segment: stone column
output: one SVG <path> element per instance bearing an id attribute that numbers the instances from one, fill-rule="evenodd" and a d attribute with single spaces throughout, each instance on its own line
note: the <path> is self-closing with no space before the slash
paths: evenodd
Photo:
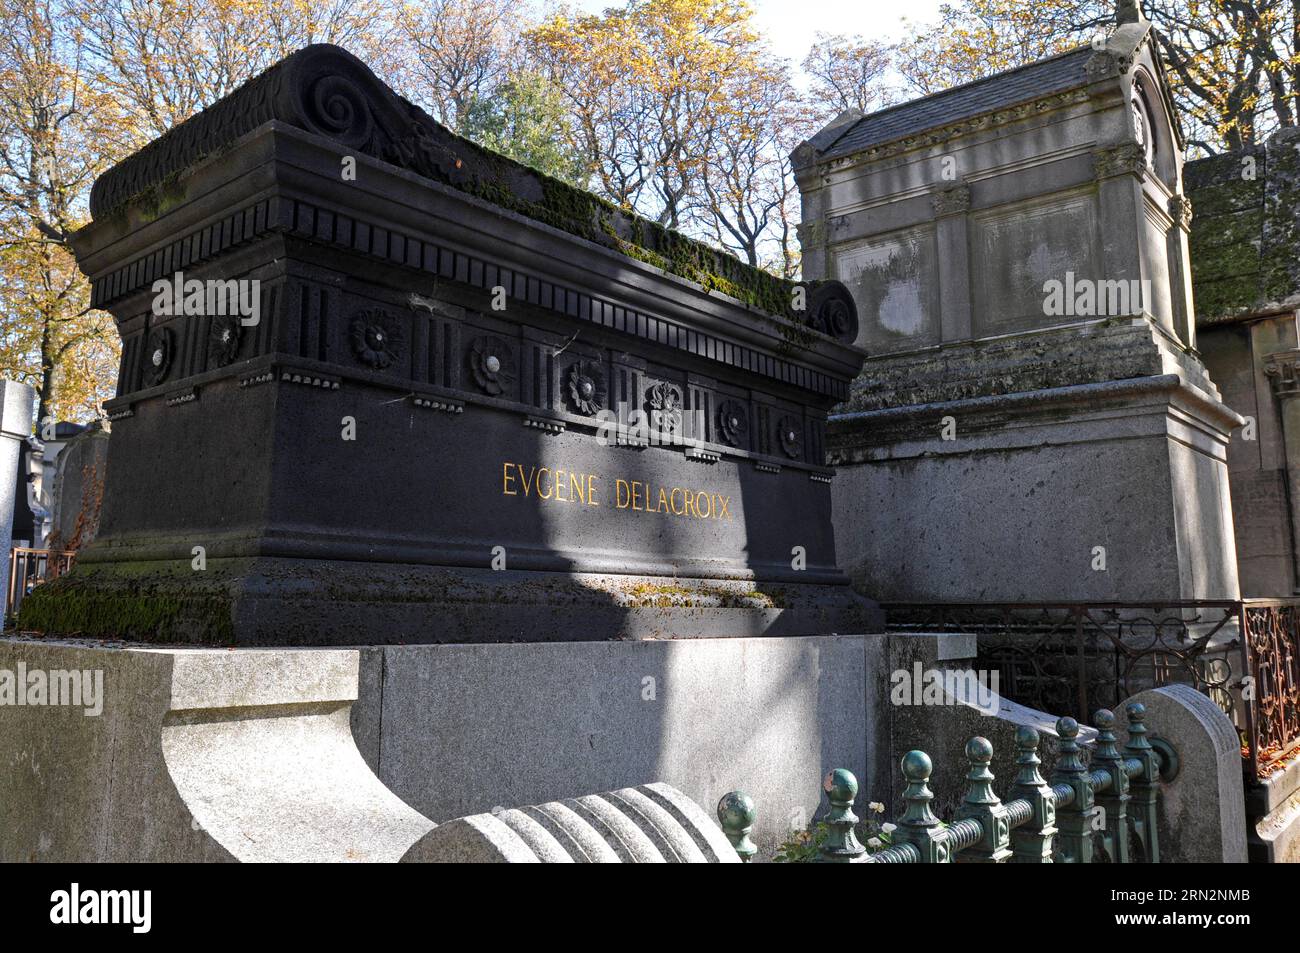
<path id="1" fill-rule="evenodd" d="M 1269 379 L 1279 403 L 1279 415 L 1282 427 L 1293 554 L 1300 558 L 1300 400 L 1300 361 L 1300 348 L 1269 353 L 1264 362 L 1264 373 Z M 1293 558 L 1293 591 L 1300 594 L 1300 559 Z"/>
<path id="2" fill-rule="evenodd" d="M 1137 143 L 1126 142 L 1094 152 L 1094 170 L 1098 185 L 1098 206 L 1103 238 L 1099 274 L 1086 277 L 1129 281 L 1143 279 L 1140 257 L 1137 251 L 1141 246 L 1145 217 L 1142 194 L 1142 182 L 1147 172 L 1145 154 Z M 1146 302 L 1148 311 L 1152 302 Z"/>
<path id="3" fill-rule="evenodd" d="M 1184 195 L 1175 195 L 1170 198 L 1168 207 L 1173 223 L 1167 235 L 1170 266 L 1171 300 L 1176 335 L 1190 348 L 1196 349 L 1195 313 L 1192 292 L 1192 278 L 1190 269 L 1184 265 L 1191 260 L 1189 244 L 1192 209 L 1190 200 Z"/>
<path id="4" fill-rule="evenodd" d="M 802 254 L 802 268 L 804 276 L 829 277 L 831 264 L 828 244 L 826 224 L 824 218 L 813 221 L 806 221 L 795 226 Z"/>
<path id="5" fill-rule="evenodd" d="M 831 197 L 828 178 L 815 168 L 816 150 L 808 143 L 804 143 L 793 152 L 794 175 L 800 191 L 801 223 L 795 227 L 802 254 L 802 273 L 805 278 L 811 279 L 831 277 L 829 270 L 831 266 L 826 221 L 830 213 Z"/>
<path id="6" fill-rule="evenodd" d="M 18 486 L 18 472 L 23 442 L 32 435 L 35 399 L 35 392 L 29 385 L 0 379 L 0 618 L 7 610 L 10 548 L 12 544 L 12 526 Z"/>
<path id="7" fill-rule="evenodd" d="M 942 325 L 941 332 L 943 342 L 966 340 L 972 338 L 972 318 L 970 292 L 971 280 L 969 261 L 968 217 L 970 205 L 970 188 L 963 184 L 936 193 L 932 198 L 936 221 L 936 245 L 938 254 L 939 300 Z"/>

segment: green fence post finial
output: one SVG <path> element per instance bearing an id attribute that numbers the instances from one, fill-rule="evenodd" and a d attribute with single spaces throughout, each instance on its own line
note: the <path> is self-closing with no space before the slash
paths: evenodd
<path id="1" fill-rule="evenodd" d="M 748 795 L 739 791 L 733 791 L 724 795 L 718 803 L 716 813 L 725 835 L 743 863 L 750 863 L 757 853 L 757 847 L 749 837 L 756 815 L 753 799 Z"/>
<path id="2" fill-rule="evenodd" d="M 1114 863 L 1129 863 L 1130 858 L 1128 811 L 1129 796 L 1129 777 L 1123 757 L 1119 751 L 1114 730 L 1116 721 L 1114 713 L 1107 709 L 1099 709 L 1094 716 L 1098 734 L 1093 764 L 1096 769 L 1109 775 L 1110 781 L 1097 796 L 1102 821 L 1101 840 L 1108 857 Z"/>
<path id="3" fill-rule="evenodd" d="M 848 863 L 865 854 L 867 850 L 857 839 L 854 829 L 859 819 L 851 809 L 858 792 L 858 781 L 852 773 L 844 769 L 835 769 L 826 775 L 822 785 L 832 809 L 824 820 L 831 830 L 820 849 L 822 862 Z"/>
<path id="4" fill-rule="evenodd" d="M 1041 774 L 1038 753 L 1040 737 L 1036 730 L 1028 726 L 1021 726 L 1016 731 L 1017 775 L 1009 796 L 1012 800 L 1025 799 L 1031 804 L 1031 818 L 1012 832 L 1013 863 L 1052 863 L 1053 839 L 1056 833 L 1055 820 L 1055 795 Z"/>
<path id="5" fill-rule="evenodd" d="M 992 785 L 995 778 L 990 768 L 993 752 L 992 744 L 984 737 L 973 737 L 966 744 L 966 755 L 970 766 L 967 776 L 969 787 L 958 813 L 958 818 L 978 820 L 982 831 L 980 840 L 955 856 L 954 862 L 991 863 L 1005 863 L 1011 856 L 1008 810 L 994 792 Z"/>
<path id="6" fill-rule="evenodd" d="M 1074 718 L 1066 716 L 1059 719 L 1056 724 L 1057 733 L 1060 740 L 1058 757 L 1055 772 L 1059 774 L 1067 774 L 1072 775 L 1086 772 L 1086 766 L 1081 755 L 1081 749 L 1077 742 L 1079 731 L 1079 724 Z"/>
<path id="7" fill-rule="evenodd" d="M 1127 759 L 1139 763 L 1140 769 L 1131 779 L 1131 804 L 1134 820 L 1134 832 L 1145 862 L 1160 863 L 1157 818 L 1157 802 L 1159 790 L 1161 758 L 1148 739 L 1145 723 L 1145 706 L 1140 703 L 1132 703 L 1127 707 L 1128 727 L 1128 741 L 1124 752 Z"/>
<path id="8" fill-rule="evenodd" d="M 1142 750 L 1152 750 L 1151 745 L 1147 736 L 1148 732 L 1144 722 L 1146 713 L 1145 705 L 1139 702 L 1133 702 L 1128 705 L 1126 711 L 1129 724 L 1128 729 L 1129 739 L 1125 750 L 1130 753 Z"/>
<path id="9" fill-rule="evenodd" d="M 1173 781 L 1179 773 L 1180 759 L 1174 746 L 1166 739 L 1150 734 L 1145 724 L 1146 706 L 1139 702 L 1133 702 L 1127 707 L 1129 740 L 1124 752 L 1131 758 L 1142 756 L 1145 751 L 1154 751 L 1156 758 L 1154 765 L 1159 780 L 1166 782 Z"/>
<path id="10" fill-rule="evenodd" d="M 1061 861 L 1069 863 L 1092 863 L 1092 835 L 1091 824 L 1094 807 L 1092 783 L 1078 744 L 1079 725 L 1074 718 L 1064 717 L 1058 720 L 1056 728 L 1060 740 L 1058 758 L 1051 776 L 1051 783 L 1057 794 L 1057 824 L 1059 831 Z"/>
<path id="11" fill-rule="evenodd" d="M 1114 732 L 1115 717 L 1112 711 L 1102 708 L 1095 713 L 1094 718 L 1098 731 L 1094 761 L 1108 762 L 1116 760 L 1119 756 L 1117 745 L 1117 738 Z"/>
<path id="12" fill-rule="evenodd" d="M 929 806 L 934 797 L 928 785 L 933 767 L 931 759 L 921 750 L 908 751 L 901 761 L 902 773 L 907 783 L 903 796 L 907 808 L 892 836 L 893 844 L 910 843 L 918 849 L 922 863 L 946 863 L 952 861 L 946 834 Z"/>

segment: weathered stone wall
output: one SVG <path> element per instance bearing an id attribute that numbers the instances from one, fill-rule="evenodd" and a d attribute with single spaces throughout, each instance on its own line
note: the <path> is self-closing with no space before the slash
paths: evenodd
<path id="1" fill-rule="evenodd" d="M 876 400 L 875 371 L 891 357 L 1068 325 L 1090 324 L 1098 318 L 1145 314 L 1173 339 L 1172 349 L 1194 344 L 1186 250 L 1186 203 L 1181 190 L 1182 145 L 1145 21 L 1121 26 L 1102 48 L 1082 47 L 975 83 L 827 127 L 793 154 L 803 201 L 802 243 L 805 275 L 837 277 L 852 289 L 861 315 L 860 341 L 874 356 L 856 390 Z M 1045 305 L 1045 282 L 1092 284 L 1107 291 L 1106 307 L 1082 306 L 1053 310 Z M 1138 301 L 1128 283 L 1145 283 Z"/>
<path id="2" fill-rule="evenodd" d="M 1190 240 L 1197 321 L 1203 330 L 1217 321 L 1243 314 L 1264 314 L 1300 308 L 1300 129 L 1290 129 L 1278 133 L 1267 143 L 1236 152 L 1188 163 L 1185 172 L 1186 190 L 1194 209 Z"/>
<path id="3" fill-rule="evenodd" d="M 1227 464 L 1229 470 L 1238 564 L 1243 597 L 1274 597 L 1292 594 L 1296 586 L 1296 572 L 1287 482 L 1288 456 L 1279 404 L 1264 366 L 1269 355 L 1297 347 L 1295 318 L 1289 312 L 1279 316 L 1240 321 L 1222 321 L 1201 327 L 1200 334 L 1202 357 L 1229 407 L 1251 421 L 1249 428 L 1236 431 L 1227 446 Z"/>
<path id="4" fill-rule="evenodd" d="M 26 639 L 0 640 L 0 669 L 101 671 L 101 713 L 89 717 L 76 707 L 0 704 L 0 861 L 396 860 L 434 822 L 525 804 L 536 804 L 663 780 L 682 791 L 711 814 L 721 795 L 740 788 L 753 796 L 759 812 L 754 837 L 767 857 L 794 829 L 803 829 L 824 806 L 819 781 L 828 770 L 842 766 L 888 790 L 896 772 L 887 769 L 888 663 L 884 636 L 841 635 L 836 637 L 377 647 L 340 650 L 214 650 Z"/>
<path id="5" fill-rule="evenodd" d="M 1222 405 L 1181 386 L 1171 375 L 844 415 L 835 420 L 831 432 L 831 459 L 841 470 L 834 487 L 838 559 L 861 590 L 882 601 L 1157 601 L 1181 598 L 1236 598 L 1237 586 L 1223 434 L 1231 424 Z M 1096 547 L 1104 547 L 1105 569 L 1095 569 Z M 945 439 L 945 419 L 952 424 L 951 439 Z"/>
<path id="6" fill-rule="evenodd" d="M 1198 319 L 1198 343 L 1203 360 L 1228 406 L 1251 421 L 1249 430 L 1236 432 L 1227 449 L 1242 595 L 1256 597 L 1290 595 L 1297 586 L 1293 516 L 1288 487 L 1288 472 L 1300 470 L 1300 445 L 1289 450 L 1275 381 L 1267 372 L 1272 357 L 1297 348 L 1296 314 L 1300 307 L 1300 130 L 1285 130 L 1263 145 L 1187 164 L 1186 187 L 1195 210 L 1191 233 L 1192 264 Z"/>
<path id="7" fill-rule="evenodd" d="M 884 724 L 889 720 L 887 637 L 844 635 L 797 639 L 705 639 L 557 645 L 397 646 L 361 650 L 361 688 L 352 723 L 363 756 L 392 792 L 435 822 L 490 810 L 495 806 L 535 803 L 663 779 L 711 811 L 723 793 L 740 788 L 754 798 L 759 813 L 753 837 L 767 856 L 793 830 L 805 827 L 824 806 L 819 783 L 825 772 L 841 766 L 887 790 L 892 783 Z"/>
<path id="8" fill-rule="evenodd" d="M 14 638 L 0 639 L 0 671 L 98 673 L 97 688 L 71 705 L 5 704 L 0 717 L 0 861 L 218 861 L 271 862 L 484 859 L 482 838 L 499 822 L 525 834 L 538 832 L 513 808 L 549 800 L 564 802 L 603 829 L 593 812 L 618 828 L 609 807 L 645 805 L 631 789 L 657 779 L 678 789 L 640 788 L 655 800 L 678 800 L 690 823 L 725 856 L 710 817 L 722 794 L 739 789 L 753 796 L 757 815 L 753 836 L 764 858 L 828 809 L 819 780 L 833 768 L 847 768 L 860 779 L 859 814 L 882 801 L 889 821 L 901 815 L 899 761 L 906 750 L 922 749 L 933 758 L 934 810 L 950 821 L 968 787 L 965 742 L 977 734 L 993 742 L 995 789 L 1005 795 L 1014 777 L 1015 729 L 1036 728 L 1045 775 L 1057 760 L 1056 717 L 995 697 L 894 698 L 895 675 L 916 669 L 965 671 L 975 663 L 976 637 L 954 633 L 897 634 L 795 639 L 701 639 L 630 643 L 434 645 L 338 649 L 215 650 Z M 1165 843 L 1180 860 L 1233 859 L 1215 827 L 1242 832 L 1239 754 L 1232 726 L 1203 696 L 1191 693 L 1191 708 L 1207 708 L 1222 741 L 1212 747 L 1187 731 L 1188 721 L 1151 704 L 1150 729 L 1179 746 L 1185 761 L 1179 788 L 1165 791 Z M 625 862 L 640 856 L 630 829 L 631 840 L 613 847 Z M 432 825 L 465 819 L 429 840 Z M 1084 726 L 1079 741 L 1088 746 L 1096 733 Z M 617 859 L 598 844 L 594 859 Z M 1277 802 L 1293 787 L 1270 788 Z"/>

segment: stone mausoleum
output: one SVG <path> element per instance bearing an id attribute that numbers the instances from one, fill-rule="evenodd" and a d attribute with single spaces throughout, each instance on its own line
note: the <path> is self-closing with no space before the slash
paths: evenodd
<path id="1" fill-rule="evenodd" d="M 1231 432 L 1242 420 L 1226 406 L 1198 354 L 1188 252 L 1190 208 L 1183 184 L 1183 144 L 1148 22 L 1133 11 L 1107 38 L 1015 70 L 868 115 L 844 114 L 796 151 L 806 277 L 839 279 L 851 289 L 861 318 L 858 341 L 870 355 L 827 439 L 832 461 L 842 467 L 834 494 L 841 561 L 862 590 L 883 601 L 1101 601 L 1236 598 L 1238 589 L 1226 455 Z"/>
<path id="2" fill-rule="evenodd" d="M 101 858 L 132 847 L 151 859 L 223 854 L 203 833 L 247 822 L 245 808 L 214 809 L 194 832 L 150 833 L 149 792 L 60 829 L 52 790 L 120 791 L 140 779 L 116 774 L 144 755 L 123 750 L 109 718 L 161 734 L 166 771 L 185 799 L 250 800 L 210 786 L 224 771 L 236 792 L 268 770 L 223 733 L 237 723 L 277 758 L 301 734 L 303 751 L 360 750 L 384 791 L 438 823 L 506 804 L 530 804 L 668 778 L 699 803 L 712 804 L 741 777 L 767 806 L 758 837 L 770 845 L 797 815 L 812 817 L 806 783 L 832 761 L 865 776 L 870 740 L 865 699 L 876 691 L 866 672 L 883 666 L 882 614 L 836 566 L 825 421 L 863 366 L 854 299 L 838 281 L 782 281 L 453 136 L 385 86 L 358 60 L 335 46 L 301 50 L 104 174 L 91 193 L 92 221 L 74 240 L 96 304 L 115 315 L 123 344 L 99 531 L 69 574 L 39 587 L 24 601 L 19 627 L 51 636 L 136 639 L 154 650 L 77 648 L 79 668 L 108 668 L 112 715 L 33 740 L 26 750 L 81 776 L 48 771 L 3 803 L 35 805 L 13 837 L 50 833 L 41 857 L 74 857 L 92 840 Z M 339 779 L 294 779 L 296 801 L 328 800 Z M 219 646 L 216 660 L 191 650 L 166 644 Z M 49 725 L 37 717 L 14 736 Z"/>
<path id="3" fill-rule="evenodd" d="M 1222 698 L 1242 690 L 1247 675 L 1268 700 L 1232 707 L 1244 750 L 1283 761 L 1247 778 L 1253 858 L 1274 860 L 1300 857 L 1300 768 L 1283 756 L 1300 735 L 1295 606 L 1278 600 L 1296 592 L 1300 422 L 1296 324 L 1300 294 L 1296 135 L 1288 129 L 1259 147 L 1183 166 L 1185 150 L 1149 24 L 1132 3 L 1120 6 L 1117 29 L 1085 46 L 973 83 L 867 115 L 844 113 L 794 153 L 804 204 L 805 277 L 841 279 L 855 297 L 867 359 L 849 400 L 829 422 L 829 460 L 838 467 L 834 504 L 839 559 L 861 590 L 882 602 L 893 623 L 961 612 L 1026 612 L 1049 603 L 1084 620 L 1109 619 L 1130 666 L 1155 645 L 1173 659 L 1201 637 L 1214 640 Z M 1059 617 L 1044 630 L 1073 632 Z M 1241 597 L 1269 597 L 1268 605 L 1236 602 Z"/>
<path id="4" fill-rule="evenodd" d="M 94 218 L 74 242 L 97 304 L 115 314 L 123 342 L 117 396 L 105 407 L 115 426 L 107 473 L 107 493 L 98 537 L 69 575 L 28 606 L 30 624 L 50 630 L 218 644 L 332 644 L 582 640 L 652 636 L 795 634 L 878 629 L 878 615 L 835 567 L 824 434 L 828 408 L 844 399 L 861 364 L 852 299 L 835 281 L 797 287 L 629 216 L 577 190 L 450 136 L 341 50 L 304 49 L 101 176 L 90 198 Z M 239 314 L 220 296 L 241 281 Z"/>

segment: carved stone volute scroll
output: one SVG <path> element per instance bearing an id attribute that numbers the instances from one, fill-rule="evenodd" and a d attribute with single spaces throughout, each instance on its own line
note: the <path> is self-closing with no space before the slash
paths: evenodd
<path id="1" fill-rule="evenodd" d="M 102 217 L 133 197 L 160 185 L 172 174 L 191 165 L 272 119 L 327 137 L 362 153 L 447 182 L 468 175 L 464 159 L 449 145 L 453 138 L 407 101 L 390 91 L 361 61 L 336 45 L 314 44 L 293 54 L 233 93 L 185 121 L 102 175 L 93 186 L 90 202 L 92 216 Z"/>
<path id="2" fill-rule="evenodd" d="M 844 284 L 835 279 L 809 283 L 808 324 L 813 329 L 843 342 L 852 342 L 857 338 L 859 327 L 857 308 L 851 293 Z"/>

